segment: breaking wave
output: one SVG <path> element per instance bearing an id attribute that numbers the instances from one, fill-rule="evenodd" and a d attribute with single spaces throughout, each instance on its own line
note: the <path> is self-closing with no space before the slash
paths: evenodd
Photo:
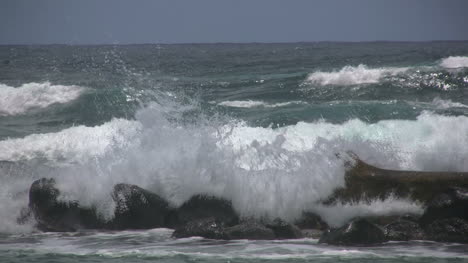
<path id="1" fill-rule="evenodd" d="M 351 150 L 368 163 L 392 169 L 437 170 L 468 170 L 466 159 L 468 155 L 468 117 L 453 117 L 424 113 L 415 120 L 386 120 L 375 123 L 367 123 L 355 118 L 339 125 L 322 121 L 311 123 L 300 122 L 296 124 L 279 128 L 252 127 L 243 122 L 232 120 L 201 119 L 196 123 L 184 123 L 175 120 L 183 114 L 177 107 L 152 103 L 138 112 L 133 120 L 115 119 L 102 125 L 93 127 L 77 126 L 54 133 L 31 135 L 23 138 L 0 140 L 0 159 L 4 161 L 21 161 L 34 166 L 28 174 L 21 170 L 8 170 L 8 175 L 0 187 L 4 202 L 0 207 L 3 224 L 0 229 L 11 229 L 11 224 L 21 207 L 27 204 L 27 192 L 32 180 L 42 177 L 55 177 L 63 192 L 62 199 L 78 200 L 84 205 L 95 205 L 103 216 L 110 218 L 113 212 L 113 203 L 110 196 L 113 184 L 121 182 L 136 184 L 154 191 L 168 200 L 173 206 L 178 206 L 195 194 L 206 193 L 232 200 L 234 208 L 244 216 L 267 217 L 281 217 L 289 221 L 299 217 L 303 210 L 315 210 L 333 225 L 341 223 L 330 209 L 320 209 L 317 202 L 331 194 L 335 188 L 344 185 L 345 161 L 336 154 Z M 398 211 L 420 212 L 419 206 L 397 200 L 389 209 L 377 210 L 359 205 L 361 212 L 382 214 Z M 358 210 L 344 208 L 342 218 L 352 215 Z"/>
<path id="2" fill-rule="evenodd" d="M 28 83 L 16 88 L 4 84 L 0 84 L 0 116 L 24 114 L 31 110 L 45 108 L 56 103 L 66 103 L 75 100 L 84 92 L 85 88 L 73 85 L 69 86 L 61 85 L 53 85 L 47 81 L 43 83 Z"/>
<path id="3" fill-rule="evenodd" d="M 458 68 L 464 68 L 468 67 L 468 57 L 464 56 L 452 56 L 445 58 L 440 62 L 440 66 L 451 69 Z"/>
<path id="4" fill-rule="evenodd" d="M 365 65 L 361 64 L 357 66 L 344 66 L 341 70 L 337 71 L 327 72 L 318 71 L 311 74 L 307 77 L 306 82 L 312 84 L 324 86 L 327 85 L 349 85 L 368 84 L 377 83 L 383 78 L 396 75 L 405 71 L 409 68 L 395 68 L 391 67 L 375 68 L 369 68 Z"/>

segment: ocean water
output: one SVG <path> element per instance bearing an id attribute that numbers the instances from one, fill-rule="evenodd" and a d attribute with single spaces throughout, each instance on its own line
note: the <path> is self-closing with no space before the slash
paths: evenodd
<path id="1" fill-rule="evenodd" d="M 331 226 L 339 226 L 356 216 L 422 213 L 422 204 L 395 198 L 382 201 L 324 206 L 319 203 L 344 183 L 345 164 L 343 153 L 351 151 L 370 164 L 389 169 L 440 171 L 468 171 L 468 42 L 395 43 L 377 42 L 371 43 L 214 44 L 95 46 L 0 46 L 0 262 L 338 262 L 468 262 L 468 245 L 417 241 L 409 242 L 393 242 L 371 247 L 338 247 L 319 244 L 313 239 L 266 241 L 216 241 L 199 238 L 173 239 L 169 229 L 112 232 L 42 233 L 34 229 L 34 222 L 16 223 L 21 209 L 27 205 L 29 185 L 40 177 L 55 177 L 64 200 L 77 200 L 83 205 L 94 205 L 105 218 L 112 219 L 114 206 L 110 193 L 114 184 L 122 182 L 135 184 L 158 193 L 176 207 L 195 194 L 206 193 L 232 200 L 233 206 L 242 216 L 276 218 L 293 221 L 304 211 L 318 212 Z"/>

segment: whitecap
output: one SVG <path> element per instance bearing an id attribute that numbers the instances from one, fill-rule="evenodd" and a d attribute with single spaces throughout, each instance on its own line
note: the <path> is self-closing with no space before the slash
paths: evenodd
<path id="1" fill-rule="evenodd" d="M 368 84 L 379 83 L 384 77 L 394 76 L 409 69 L 407 68 L 384 67 L 380 68 L 370 68 L 365 65 L 361 64 L 357 66 L 346 66 L 338 71 L 325 72 L 319 71 L 309 74 L 306 80 L 306 83 L 318 85 L 322 86 L 329 85 L 341 85 L 346 86 L 351 85 Z"/>
<path id="2" fill-rule="evenodd" d="M 77 99 L 86 89 L 82 87 L 73 85 L 69 86 L 61 85 L 53 85 L 47 81 L 43 83 L 30 83 L 24 84 L 19 87 L 12 87 L 4 84 L 0 84 L 0 116 L 24 114 L 32 110 L 45 108 L 53 104 L 59 103 L 61 104 L 70 102 Z"/>
<path id="3" fill-rule="evenodd" d="M 458 68 L 464 68 L 468 67 L 468 57 L 464 56 L 452 56 L 445 58 L 440 62 L 440 66 L 451 69 Z"/>

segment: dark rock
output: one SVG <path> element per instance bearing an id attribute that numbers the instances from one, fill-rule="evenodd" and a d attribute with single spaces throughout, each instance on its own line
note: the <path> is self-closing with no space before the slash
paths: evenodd
<path id="1" fill-rule="evenodd" d="M 54 179 L 50 179 L 42 178 L 32 183 L 29 193 L 29 208 L 37 222 L 37 226 L 40 230 L 47 231 L 75 231 L 79 229 L 96 229 L 103 228 L 105 225 L 104 221 L 98 217 L 94 208 L 90 208 L 80 207 L 76 201 L 67 202 L 56 200 L 60 193 L 60 192 L 55 185 L 56 183 Z"/>
<path id="2" fill-rule="evenodd" d="M 222 222 L 225 226 L 233 226 L 239 222 L 239 218 L 237 214 L 232 207 L 231 202 L 224 199 L 217 198 L 212 196 L 200 195 L 195 195 L 186 202 L 179 207 L 178 212 L 178 223 L 183 225 L 194 220 L 206 218 L 215 218 L 218 222 Z"/>
<path id="3" fill-rule="evenodd" d="M 457 217 L 458 218 L 468 220 L 468 189 L 464 188 L 456 187 L 452 187 L 440 193 L 435 195 L 427 204 L 426 210 L 420 220 L 421 225 L 426 225 L 438 219 Z"/>
<path id="4" fill-rule="evenodd" d="M 21 225 L 25 224 L 31 220 L 32 218 L 33 220 L 33 215 L 31 209 L 28 207 L 23 207 L 20 211 L 20 213 L 18 217 L 17 218 L 17 223 Z"/>
<path id="5" fill-rule="evenodd" d="M 424 231 L 422 229 L 419 224 L 413 221 L 402 219 L 396 221 L 389 224 L 385 226 L 385 235 L 388 240 L 395 241 L 421 240 L 425 239 Z"/>
<path id="6" fill-rule="evenodd" d="M 286 222 L 278 218 L 274 220 L 273 221 L 273 222 L 266 224 L 266 227 L 272 229 L 277 239 L 293 239 L 302 238 L 303 236 L 301 230 L 296 226 L 292 224 Z"/>
<path id="7" fill-rule="evenodd" d="M 320 216 L 314 213 L 310 212 L 303 212 L 301 218 L 296 221 L 295 225 L 302 229 L 315 229 L 324 230 L 329 229 L 329 228 L 328 224 L 324 222 Z"/>
<path id="8" fill-rule="evenodd" d="M 180 238 L 190 237 L 194 236 L 198 236 L 211 239 L 229 239 L 229 238 L 225 231 L 223 223 L 216 220 L 216 219 L 212 217 L 210 218 L 206 218 L 193 220 L 178 228 L 173 232 L 173 237 Z"/>
<path id="9" fill-rule="evenodd" d="M 270 240 L 275 239 L 275 235 L 272 229 L 268 228 L 262 224 L 253 220 L 249 220 L 228 228 L 226 228 L 226 232 L 230 239 L 239 239 L 262 240 Z"/>
<path id="10" fill-rule="evenodd" d="M 468 221 L 458 218 L 446 218 L 442 219 L 438 219 L 432 222 L 425 227 L 425 231 L 428 238 L 426 239 L 441 242 L 449 242 L 468 243 Z"/>
<path id="11" fill-rule="evenodd" d="M 171 209 L 167 201 L 156 194 L 135 185 L 123 184 L 116 184 L 112 193 L 112 197 L 116 204 L 115 217 L 111 225 L 111 229 L 145 229 L 163 227 L 170 225 L 169 221 L 174 215 L 175 211 Z"/>
<path id="12" fill-rule="evenodd" d="M 335 245 L 369 245 L 381 243 L 386 241 L 384 233 L 379 227 L 371 223 L 364 219 L 356 219 L 345 225 L 337 229 L 335 229 L 324 232 L 319 241 L 319 243 L 325 243 Z"/>

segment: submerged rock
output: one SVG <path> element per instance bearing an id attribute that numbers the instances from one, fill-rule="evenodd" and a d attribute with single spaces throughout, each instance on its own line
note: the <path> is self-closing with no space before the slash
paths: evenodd
<path id="1" fill-rule="evenodd" d="M 339 228 L 330 230 L 323 233 L 318 243 L 325 243 L 333 245 L 369 245 L 378 244 L 386 241 L 385 235 L 382 229 L 375 225 L 364 219 L 356 219 L 345 225 Z"/>
<path id="2" fill-rule="evenodd" d="M 442 219 L 438 219 L 432 222 L 425 227 L 425 231 L 428 238 L 426 239 L 441 242 L 449 242 L 468 243 L 468 221 L 458 218 L 446 218 Z"/>
<path id="3" fill-rule="evenodd" d="M 273 221 L 273 222 L 266 224 L 266 227 L 272 229 L 277 239 L 294 239 L 300 238 L 304 237 L 300 229 L 296 226 L 292 224 L 286 222 L 278 218 L 274 220 Z"/>
<path id="4" fill-rule="evenodd" d="M 116 204 L 115 216 L 111 224 L 111 228 L 116 229 L 145 229 L 162 227 L 166 227 L 170 225 L 171 218 L 174 218 L 175 211 L 170 207 L 168 202 L 156 194 L 135 185 L 125 184 L 116 184 L 112 193 L 112 197 Z"/>
<path id="5" fill-rule="evenodd" d="M 426 210 L 420 220 L 421 225 L 426 225 L 436 220 L 446 218 L 454 218 L 452 217 L 468 220 L 468 188 L 452 187 L 440 193 L 435 195 L 427 204 Z"/>
<path id="6" fill-rule="evenodd" d="M 261 240 L 270 240 L 275 239 L 275 234 L 273 230 L 258 222 L 253 220 L 249 220 L 228 228 L 225 230 L 230 240 L 231 239 L 240 239 Z"/>
<path id="7" fill-rule="evenodd" d="M 210 218 L 196 219 L 191 221 L 176 229 L 173 234 L 173 237 L 180 238 L 190 237 L 197 236 L 206 238 L 211 239 L 229 239 L 228 235 L 225 231 L 224 224 L 216 220 L 216 219 L 212 217 Z"/>
<path id="8" fill-rule="evenodd" d="M 385 226 L 385 235 L 388 240 L 393 241 L 402 241 L 417 240 L 421 240 L 425 239 L 424 231 L 419 225 L 419 224 L 413 221 L 402 219 L 396 221 L 389 224 Z"/>
<path id="9" fill-rule="evenodd" d="M 56 183 L 54 179 L 43 178 L 33 182 L 29 192 L 29 208 L 37 222 L 37 226 L 40 230 L 47 231 L 56 231 L 60 232 L 65 231 L 75 231 L 79 229 L 99 229 L 105 227 L 105 223 L 102 219 L 98 217 L 95 208 L 90 208 L 82 207 L 75 201 L 66 202 L 57 200 L 60 192 L 56 187 Z"/>
<path id="10" fill-rule="evenodd" d="M 181 225 L 185 224 L 194 220 L 206 218 L 213 218 L 222 223 L 226 226 L 233 226 L 239 222 L 239 218 L 237 214 L 234 210 L 230 201 L 223 199 L 211 196 L 203 195 L 195 195 L 179 207 L 177 211 L 178 219 L 178 223 Z"/>

